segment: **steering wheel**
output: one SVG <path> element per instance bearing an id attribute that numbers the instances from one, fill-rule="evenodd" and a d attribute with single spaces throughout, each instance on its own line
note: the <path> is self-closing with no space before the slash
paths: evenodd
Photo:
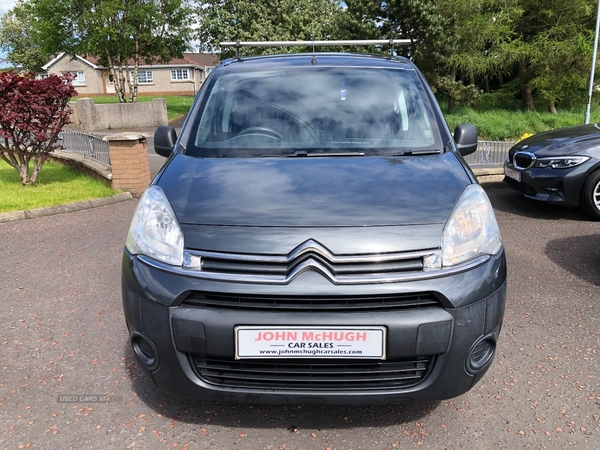
<path id="1" fill-rule="evenodd" d="M 279 139 L 279 140 L 283 139 L 283 135 L 273 129 L 266 127 L 250 127 L 241 131 L 237 136 L 252 135 L 260 135 L 274 139 Z"/>

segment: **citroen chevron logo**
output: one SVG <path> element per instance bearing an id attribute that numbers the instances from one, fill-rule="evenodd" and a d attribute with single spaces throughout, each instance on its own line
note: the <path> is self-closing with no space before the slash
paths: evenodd
<path id="1" fill-rule="evenodd" d="M 304 255 L 308 253 L 315 253 L 329 260 L 335 259 L 334 258 L 330 251 L 325 247 L 313 239 L 309 239 L 298 246 L 289 253 L 288 257 L 290 261 Z"/>
<path id="2" fill-rule="evenodd" d="M 309 239 L 298 246 L 288 254 L 288 262 L 292 262 L 297 259 L 309 254 L 315 254 L 323 258 L 328 262 L 332 262 L 336 259 L 328 249 L 313 239 Z M 335 277 L 328 268 L 317 260 L 311 257 L 310 257 L 295 267 L 290 275 L 291 279 L 306 271 L 310 270 L 315 271 L 332 281 L 335 281 Z"/>

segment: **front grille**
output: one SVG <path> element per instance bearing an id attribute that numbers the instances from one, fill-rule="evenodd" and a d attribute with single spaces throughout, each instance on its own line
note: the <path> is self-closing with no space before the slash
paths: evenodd
<path id="1" fill-rule="evenodd" d="M 288 284 L 295 278 L 308 271 L 314 271 L 336 284 L 386 283 L 430 275 L 435 270 L 440 270 L 440 248 L 435 248 L 401 252 L 338 255 L 333 253 L 316 241 L 309 239 L 296 247 L 285 255 L 216 252 L 192 249 L 186 249 L 184 253 L 184 267 L 189 267 L 196 276 L 211 279 L 251 283 Z"/>
<path id="2" fill-rule="evenodd" d="M 534 162 L 534 158 L 531 153 L 516 152 L 513 158 L 513 165 L 521 169 L 526 169 L 530 167 Z"/>
<path id="3" fill-rule="evenodd" d="M 395 294 L 390 295 L 368 296 L 287 296 L 230 295 L 201 292 L 193 292 L 184 300 L 183 305 L 191 306 L 232 310 L 245 310 L 279 312 L 346 312 L 391 311 L 420 308 L 441 307 L 439 300 L 432 293 L 415 293 L 403 295 Z"/>
<path id="4" fill-rule="evenodd" d="M 202 256 L 202 271 L 207 272 L 240 274 L 259 275 L 273 275 L 287 277 L 298 267 L 305 262 L 317 263 L 326 268 L 333 276 L 379 274 L 404 272 L 409 271 L 423 271 L 423 259 L 422 255 L 408 259 L 378 262 L 339 262 L 331 261 L 316 253 L 308 253 L 289 261 L 265 262 L 249 259 L 245 261 L 241 260 L 228 260 L 226 255 L 216 255 Z"/>
<path id="5" fill-rule="evenodd" d="M 391 361 L 325 360 L 312 359 L 292 360 L 258 360 L 238 361 L 230 359 L 204 358 L 192 356 L 190 358 L 198 376 L 205 382 L 221 387 L 234 388 L 297 390 L 326 391 L 355 390 L 398 389 L 415 386 L 425 378 L 432 366 L 433 358 L 420 357 Z"/>

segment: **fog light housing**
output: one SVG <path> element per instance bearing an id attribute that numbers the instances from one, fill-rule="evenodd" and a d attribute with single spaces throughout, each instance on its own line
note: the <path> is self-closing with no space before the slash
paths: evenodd
<path id="1" fill-rule="evenodd" d="M 476 341 L 470 349 L 467 361 L 467 371 L 474 374 L 480 371 L 488 365 L 492 360 L 495 354 L 496 344 L 495 336 L 491 335 L 488 335 Z"/>
<path id="2" fill-rule="evenodd" d="M 136 332 L 131 336 L 131 346 L 138 360 L 149 369 L 154 371 L 158 366 L 159 360 L 157 351 L 154 345 L 148 338 L 141 334 Z"/>

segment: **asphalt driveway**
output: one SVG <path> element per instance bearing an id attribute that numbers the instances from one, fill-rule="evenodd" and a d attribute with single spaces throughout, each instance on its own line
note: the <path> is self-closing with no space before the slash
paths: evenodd
<path id="1" fill-rule="evenodd" d="M 497 356 L 491 370 L 473 390 L 457 399 L 432 404 L 392 405 L 383 407 L 259 406 L 222 404 L 174 399 L 155 390 L 137 368 L 127 343 L 127 334 L 120 303 L 120 256 L 136 200 L 68 214 L 1 224 L 2 248 L 0 252 L 0 299 L 3 311 L 0 322 L 0 448 L 81 449 L 85 448 L 270 449 L 382 449 L 405 448 L 458 449 L 554 449 L 559 448 L 598 449 L 600 441 L 600 225 L 575 210 L 559 209 L 526 200 L 495 184 L 486 187 L 494 205 L 507 251 L 509 267 L 509 299 Z"/>

